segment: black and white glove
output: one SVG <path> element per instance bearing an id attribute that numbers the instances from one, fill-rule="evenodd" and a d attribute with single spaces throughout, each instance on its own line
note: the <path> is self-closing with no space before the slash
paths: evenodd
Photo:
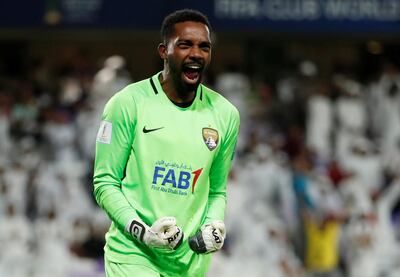
<path id="1" fill-rule="evenodd" d="M 225 239 L 226 233 L 225 226 L 223 221 L 214 221 L 209 224 L 203 225 L 199 231 L 193 236 L 189 238 L 189 245 L 191 249 L 195 252 L 199 254 L 205 254 L 213 252 L 218 250 L 222 248 Z"/>
<path id="2" fill-rule="evenodd" d="M 142 242 L 148 246 L 154 248 L 161 248 L 172 249 L 174 250 L 179 247 L 182 243 L 184 235 L 182 229 L 176 225 L 176 219 L 173 217 L 162 217 L 155 221 L 151 227 L 150 227 L 140 220 L 136 219 L 132 220 L 126 227 L 127 232 L 131 234 L 135 239 Z"/>

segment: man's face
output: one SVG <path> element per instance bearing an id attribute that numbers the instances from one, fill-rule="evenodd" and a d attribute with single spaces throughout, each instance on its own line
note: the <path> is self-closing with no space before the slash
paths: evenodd
<path id="1" fill-rule="evenodd" d="M 208 27 L 202 23 L 188 21 L 175 24 L 175 31 L 171 36 L 166 43 L 164 57 L 166 59 L 172 78 L 177 86 L 182 87 L 187 90 L 195 90 L 201 81 L 203 73 L 209 64 L 211 59 L 211 46 L 210 33 Z"/>

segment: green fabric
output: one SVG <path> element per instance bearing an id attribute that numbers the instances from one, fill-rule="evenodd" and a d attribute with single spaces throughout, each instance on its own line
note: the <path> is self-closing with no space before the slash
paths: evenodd
<path id="1" fill-rule="evenodd" d="M 187 238 L 195 233 L 203 224 L 215 220 L 223 220 L 226 206 L 226 185 L 239 129 L 239 114 L 236 108 L 219 94 L 201 84 L 196 93 L 196 97 L 191 106 L 185 108 L 179 107 L 172 103 L 163 91 L 157 74 L 148 79 L 129 85 L 110 99 L 105 108 L 102 119 L 106 124 L 106 130 L 100 128 L 96 145 L 96 154 L 94 174 L 94 192 L 97 202 L 107 213 L 113 222 L 106 236 L 105 256 L 113 262 L 131 263 L 151 261 L 154 267 L 165 276 L 204 276 L 211 255 L 197 255 L 188 247 Z M 123 230 L 132 219 L 139 218 L 149 226 L 159 218 L 164 216 L 174 216 L 185 235 L 183 244 L 175 251 L 150 249 L 135 240 Z"/>
<path id="2" fill-rule="evenodd" d="M 148 267 L 144 265 L 136 264 L 124 264 L 111 262 L 106 259 L 105 260 L 105 268 L 106 276 L 109 277 L 130 277 L 134 276 L 143 277 L 160 277 L 160 274 L 153 269 Z"/>

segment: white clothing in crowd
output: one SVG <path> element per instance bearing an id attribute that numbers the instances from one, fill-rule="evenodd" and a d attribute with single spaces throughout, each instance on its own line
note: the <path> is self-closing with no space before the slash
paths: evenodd
<path id="1" fill-rule="evenodd" d="M 94 158 L 95 154 L 95 144 L 92 142 L 96 140 L 96 136 L 99 129 L 100 123 L 100 119 L 98 116 L 100 112 L 100 109 L 97 110 L 90 106 L 86 106 L 78 116 L 76 122 L 78 138 L 78 143 L 83 160 L 91 162 Z"/>
<path id="2" fill-rule="evenodd" d="M 96 110 L 102 110 L 107 101 L 117 92 L 123 88 L 127 85 L 132 82 L 132 80 L 126 68 L 126 61 L 122 56 L 114 55 L 107 58 L 104 62 L 103 68 L 98 71 L 95 75 L 90 94 L 90 105 Z"/>
<path id="3" fill-rule="evenodd" d="M 83 108 L 81 113 L 79 113 L 77 121 L 78 136 L 79 138 L 78 143 L 84 158 L 86 160 L 91 162 L 95 154 L 95 148 L 93 142 L 95 140 L 98 129 L 99 129 L 101 116 L 105 105 L 110 98 L 117 92 L 132 82 L 129 72 L 126 69 L 126 62 L 124 58 L 117 55 L 107 57 L 102 68 L 95 74 L 90 93 L 89 101 L 87 106 Z"/>
<path id="4" fill-rule="evenodd" d="M 8 154 L 10 149 L 12 145 L 11 140 L 9 133 L 10 123 L 9 117 L 6 115 L 1 113 L 1 109 L 0 111 L 0 152 L 1 156 L 6 155 Z"/>
<path id="5" fill-rule="evenodd" d="M 267 146 L 261 145 L 255 150 L 256 154 L 244 165 L 237 165 L 233 172 L 233 177 L 229 180 L 227 190 L 228 196 L 226 222 L 228 237 L 226 252 L 215 253 L 208 276 L 265 276 L 282 277 L 287 276 L 285 271 L 290 270 L 296 272 L 302 268 L 298 259 L 294 254 L 292 247 L 289 242 L 289 232 L 294 216 L 294 196 L 291 188 L 290 173 L 275 162 L 271 151 L 265 151 Z"/>
<path id="6" fill-rule="evenodd" d="M 335 131 L 335 154 L 338 160 L 342 161 L 346 159 L 347 155 L 350 150 L 353 143 L 359 137 L 363 137 L 365 133 L 367 126 L 367 114 L 366 105 L 363 99 L 359 96 L 340 96 L 335 105 L 335 114 L 337 119 L 338 125 Z"/>
<path id="7" fill-rule="evenodd" d="M 348 172 L 354 173 L 359 179 L 360 184 L 364 186 L 369 194 L 377 192 L 381 187 L 383 183 L 384 179 L 383 171 L 383 167 L 380 155 L 374 151 L 372 143 L 368 140 L 364 138 L 357 138 L 351 146 L 351 150 L 346 156 L 346 158 L 341 160 L 341 164 L 344 170 Z"/>
<path id="8" fill-rule="evenodd" d="M 62 277 L 77 276 L 102 276 L 97 270 L 97 265 L 95 260 L 84 258 L 79 258 L 70 252 L 69 248 L 72 237 L 75 241 L 79 238 L 82 241 L 88 238 L 89 234 L 88 230 L 88 226 L 81 226 L 83 230 L 79 230 L 71 221 L 64 222 L 55 215 L 45 218 L 39 219 L 35 224 L 33 229 L 35 233 L 36 247 L 35 256 L 32 262 L 32 276 L 37 277 L 58 276 Z"/>
<path id="9" fill-rule="evenodd" d="M 218 91 L 232 103 L 239 110 L 241 119 L 241 129 L 238 140 L 237 145 L 237 151 L 240 151 L 244 148 L 246 139 L 248 135 L 250 122 L 250 113 L 249 115 L 250 110 L 248 104 L 248 99 L 250 95 L 251 89 L 251 84 L 248 76 L 242 73 L 238 72 L 232 72 L 228 71 L 220 74 L 216 77 L 215 86 L 217 91 Z"/>
<path id="10" fill-rule="evenodd" d="M 390 116 L 385 109 L 388 102 L 388 100 L 399 101 L 398 96 L 400 85 L 400 72 L 383 72 L 380 78 L 377 82 L 371 84 L 369 88 L 369 92 L 368 97 L 369 103 L 368 103 L 371 110 L 371 115 L 372 125 L 377 132 L 382 131 L 381 127 L 382 129 L 387 127 L 381 124 Z"/>
<path id="11" fill-rule="evenodd" d="M 400 72 L 384 72 L 378 82 L 375 83 L 370 86 L 369 95 L 369 101 L 371 121 L 374 133 L 379 138 L 380 148 L 384 156 L 389 155 L 393 149 L 397 149 L 400 139 Z"/>
<path id="12" fill-rule="evenodd" d="M 370 203 L 368 207 L 362 208 L 349 214 L 350 221 L 344 226 L 342 241 L 342 252 L 346 264 L 349 277 L 367 276 L 372 277 L 384 275 L 385 276 L 398 276 L 393 274 L 399 274 L 398 262 L 400 261 L 400 246 L 395 236 L 394 227 L 391 218 L 391 212 L 400 196 L 400 182 L 396 179 L 383 193 L 374 204 Z M 354 193 L 354 197 L 365 192 L 358 185 L 359 191 Z"/>
<path id="13" fill-rule="evenodd" d="M 319 94 L 315 94 L 309 99 L 307 109 L 307 121 L 306 140 L 307 146 L 315 151 L 322 160 L 326 161 L 330 158 L 331 152 L 331 139 L 333 123 L 333 109 L 331 101 L 327 96 Z"/>
<path id="14" fill-rule="evenodd" d="M 314 211 L 316 211 L 316 216 L 323 220 L 326 215 L 343 215 L 343 209 L 342 200 L 338 192 L 329 179 L 322 175 L 316 172 L 311 174 L 309 180 L 309 193 L 311 197 L 314 204 Z"/>
<path id="15" fill-rule="evenodd" d="M 54 208 L 61 220 L 70 220 L 72 219 L 86 216 L 92 212 L 95 208 L 90 200 L 88 195 L 84 188 L 83 177 L 85 176 L 79 175 L 84 173 L 86 168 L 81 163 L 68 161 L 60 162 L 56 163 L 42 163 L 38 171 L 37 184 L 37 202 L 39 215 L 44 215 L 53 210 Z"/>
<path id="16" fill-rule="evenodd" d="M 350 218 L 370 213 L 373 211 L 373 205 L 370 193 L 364 183 L 362 178 L 355 173 L 350 176 L 344 180 L 340 182 L 339 186 L 339 190 L 343 204 L 343 206 L 347 213 Z"/>
<path id="17" fill-rule="evenodd" d="M 70 260 L 70 254 L 66 239 L 67 229 L 70 226 L 64 226 L 54 214 L 55 218 L 45 218 L 37 220 L 34 226 L 34 229 L 37 241 L 37 247 L 36 256 L 34 262 L 34 268 L 35 276 L 68 276 L 68 272 Z"/>
<path id="18" fill-rule="evenodd" d="M 21 215 L 25 213 L 26 206 L 27 200 L 26 202 L 27 197 L 26 190 L 27 192 L 28 173 L 24 167 L 16 160 L 12 165 L 6 169 L 3 178 L 6 188 L 7 192 L 6 197 L 8 203 L 12 203 L 14 207 L 16 213 Z"/>
<path id="19" fill-rule="evenodd" d="M 54 156 L 52 159 L 57 160 L 72 160 L 74 161 L 78 159 L 77 147 L 76 143 L 77 135 L 75 126 L 70 122 L 65 119 L 59 121 L 55 120 L 46 122 L 43 128 L 43 132 L 46 140 L 49 144 L 48 146 L 51 147 L 51 151 Z"/>
<path id="20" fill-rule="evenodd" d="M 394 206 L 400 198 L 400 180 L 396 179 L 385 189 L 376 202 L 377 224 L 377 259 L 379 267 L 384 271 L 390 271 L 397 266 L 400 260 L 400 244 L 395 236 L 394 227 L 392 222 L 391 215 Z"/>
<path id="21" fill-rule="evenodd" d="M 343 257 L 347 268 L 347 277 L 357 277 L 361 276 L 370 277 L 374 277 L 379 276 L 379 270 L 377 260 L 377 254 L 376 250 L 378 241 L 377 240 L 376 220 L 366 217 L 368 214 L 359 213 L 358 215 L 353 215 L 347 224 L 343 227 L 342 246 Z"/>
<path id="22" fill-rule="evenodd" d="M 5 276 L 16 277 L 29 276 L 32 256 L 31 245 L 33 237 L 32 230 L 29 222 L 25 216 L 20 213 L 16 213 L 15 208 L 12 204 L 8 204 L 6 208 L 7 213 L 4 217 L 0 218 L 0 244 L 2 248 L 0 252 L 0 275 Z"/>

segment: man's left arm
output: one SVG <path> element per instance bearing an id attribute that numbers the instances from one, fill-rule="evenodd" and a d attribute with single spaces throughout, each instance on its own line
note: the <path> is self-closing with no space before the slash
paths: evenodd
<path id="1" fill-rule="evenodd" d="M 235 152 L 236 143 L 238 138 L 240 121 L 239 118 L 239 114 L 236 109 L 232 114 L 227 133 L 214 161 L 210 170 L 210 188 L 208 200 L 208 212 L 206 218 L 205 224 L 207 224 L 217 220 L 224 220 L 226 204 L 226 190 L 228 176 L 230 171 Z"/>
<path id="2" fill-rule="evenodd" d="M 225 237 L 225 226 L 223 220 L 224 220 L 226 204 L 226 188 L 228 176 L 234 156 L 236 144 L 238 137 L 240 121 L 238 111 L 234 110 L 231 115 L 226 133 L 219 150 L 210 169 L 210 189 L 209 191 L 207 213 L 205 223 L 197 233 L 189 239 L 189 244 L 192 250 L 199 254 L 214 252 L 222 248 Z"/>

